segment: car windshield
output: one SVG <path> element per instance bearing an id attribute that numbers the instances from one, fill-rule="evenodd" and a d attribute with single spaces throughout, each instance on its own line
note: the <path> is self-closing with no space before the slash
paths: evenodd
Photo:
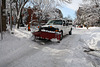
<path id="1" fill-rule="evenodd" d="M 47 25 L 62 25 L 62 20 L 52 20 L 48 22 Z"/>

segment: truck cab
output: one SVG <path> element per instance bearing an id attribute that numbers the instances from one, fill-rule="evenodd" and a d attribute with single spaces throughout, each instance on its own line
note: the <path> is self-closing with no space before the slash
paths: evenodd
<path id="1" fill-rule="evenodd" d="M 65 35 L 67 34 L 71 35 L 72 33 L 72 24 L 65 20 L 49 20 L 46 25 L 42 26 L 43 27 L 53 27 L 59 29 L 59 32 L 62 32 L 64 36 Z"/>

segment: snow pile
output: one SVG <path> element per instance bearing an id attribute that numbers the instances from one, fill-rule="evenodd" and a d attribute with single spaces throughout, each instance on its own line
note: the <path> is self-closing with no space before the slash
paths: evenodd
<path id="1" fill-rule="evenodd" d="M 84 33 L 81 37 L 81 41 L 83 41 L 85 46 L 86 46 L 92 49 L 96 50 L 100 50 L 100 28 L 98 27 L 90 27 L 92 28 L 88 28 L 90 29 L 86 31 L 88 31 L 86 34 L 85 32 L 84 30 L 85 35 Z"/>
<path id="2" fill-rule="evenodd" d="M 89 62 L 92 62 L 93 67 L 100 67 L 100 27 L 91 27 L 87 30 L 86 28 L 82 28 L 80 29 L 78 28 L 78 29 L 76 29 L 77 31 L 74 32 L 78 32 L 77 34 L 79 34 L 81 36 L 79 40 L 80 41 L 80 46 L 83 47 L 84 52 L 86 52 L 86 54 L 89 55 L 87 56 L 87 59 Z M 78 31 L 79 31 L 79 32 Z M 81 45 L 82 45 L 82 46 Z"/>
<path id="3" fill-rule="evenodd" d="M 0 41 L 0 58 L 2 58 L 4 56 L 8 55 L 21 48 L 22 47 L 23 47 L 30 44 L 31 43 L 32 43 L 35 44 L 29 40 L 31 39 L 30 38 L 32 34 L 30 34 L 32 33 L 26 30 L 24 29 L 26 28 L 22 28 L 20 29 L 13 29 L 14 34 L 10 34 L 9 31 L 5 32 L 3 35 L 3 39 L 4 40 Z"/>
<path id="4" fill-rule="evenodd" d="M 24 27 L 22 28 L 18 30 L 19 29 L 14 29 L 14 35 L 19 38 L 30 38 L 32 35 L 31 31 L 24 30 L 26 29 Z"/>

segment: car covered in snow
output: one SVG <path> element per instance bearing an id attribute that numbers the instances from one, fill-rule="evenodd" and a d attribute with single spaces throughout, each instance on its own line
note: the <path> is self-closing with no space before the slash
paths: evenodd
<path id="1" fill-rule="evenodd" d="M 62 39 L 64 35 L 68 34 L 71 35 L 72 33 L 72 23 L 67 21 L 63 19 L 60 19 L 56 20 L 49 20 L 45 25 L 37 27 L 39 28 L 39 31 L 34 33 L 33 34 L 38 37 L 44 38 L 45 39 L 49 39 L 49 40 L 54 38 L 58 38 L 56 39 L 61 40 Z"/>

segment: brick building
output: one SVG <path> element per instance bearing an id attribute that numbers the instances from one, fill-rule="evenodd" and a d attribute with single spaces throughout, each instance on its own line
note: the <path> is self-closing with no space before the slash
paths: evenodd
<path id="1" fill-rule="evenodd" d="M 45 19 L 41 18 L 42 17 L 42 13 L 41 15 L 42 11 L 39 15 L 39 10 L 38 12 L 37 8 L 33 8 L 29 7 L 28 8 L 24 8 L 23 13 L 24 21 L 26 18 L 26 22 L 24 23 L 28 24 L 31 20 L 33 24 L 34 23 L 40 23 L 38 22 L 42 23 L 46 23 L 49 19 L 54 19 L 63 18 L 62 12 L 58 9 L 53 10 L 56 12 L 54 12 L 53 11 L 43 14 L 45 15 Z M 55 16 L 56 15 L 53 13 L 55 13 L 59 14 Z"/>
<path id="2" fill-rule="evenodd" d="M 22 20 L 26 20 L 25 22 L 27 25 L 30 21 L 37 22 L 38 22 L 38 18 L 35 13 L 36 11 L 37 10 L 29 7 L 28 8 L 24 8 L 23 11 L 23 17 L 24 19 Z"/>

